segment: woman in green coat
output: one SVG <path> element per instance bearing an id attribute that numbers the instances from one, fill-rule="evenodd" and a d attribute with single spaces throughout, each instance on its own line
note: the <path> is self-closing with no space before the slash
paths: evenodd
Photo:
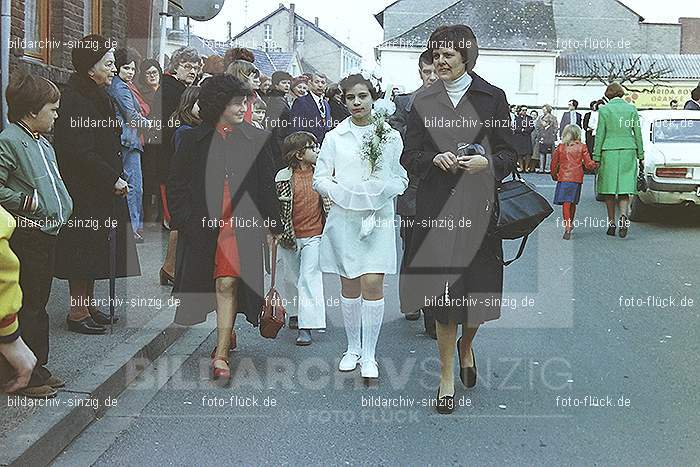
<path id="1" fill-rule="evenodd" d="M 593 160 L 600 163 L 597 179 L 597 192 L 605 197 L 608 221 L 607 235 L 615 236 L 615 208 L 617 203 L 620 212 L 619 235 L 622 239 L 627 236 L 629 225 L 628 215 L 629 195 L 636 195 L 637 160 L 641 166 L 644 155 L 639 116 L 635 107 L 623 100 L 624 90 L 620 84 L 613 83 L 605 90 L 605 95 L 610 101 L 599 109 L 599 116 L 594 149 Z"/>

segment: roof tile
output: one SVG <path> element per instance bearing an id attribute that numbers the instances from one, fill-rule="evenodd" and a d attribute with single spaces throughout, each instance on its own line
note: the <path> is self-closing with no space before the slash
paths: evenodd
<path id="1" fill-rule="evenodd" d="M 477 38 L 479 48 L 507 50 L 553 50 L 556 44 L 556 34 L 552 6 L 536 0 L 463 0 L 447 8 L 431 18 L 400 35 L 384 42 L 383 45 L 392 45 L 422 47 L 426 44 L 432 32 L 440 26 L 454 24 L 465 24 L 471 27 Z"/>

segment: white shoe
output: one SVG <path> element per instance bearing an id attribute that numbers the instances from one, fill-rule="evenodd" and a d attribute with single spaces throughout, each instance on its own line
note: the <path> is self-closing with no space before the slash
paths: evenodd
<path id="1" fill-rule="evenodd" d="M 355 370 L 360 360 L 360 355 L 353 353 L 349 352 L 345 352 L 339 364 L 339 371 L 346 372 Z"/>
<path id="2" fill-rule="evenodd" d="M 376 360 L 363 360 L 360 362 L 361 368 L 361 376 L 364 378 L 378 378 L 379 374 L 378 373 L 378 366 Z"/>

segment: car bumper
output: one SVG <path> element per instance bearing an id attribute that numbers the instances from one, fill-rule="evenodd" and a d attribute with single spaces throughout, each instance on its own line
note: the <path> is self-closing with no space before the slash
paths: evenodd
<path id="1" fill-rule="evenodd" d="M 700 206 L 700 196 L 698 196 L 698 190 L 700 183 L 693 181 L 689 183 L 664 183 L 647 176 L 646 178 L 648 189 L 646 192 L 641 192 L 638 194 L 641 201 L 647 204 L 661 204 L 672 205 L 693 203 Z"/>

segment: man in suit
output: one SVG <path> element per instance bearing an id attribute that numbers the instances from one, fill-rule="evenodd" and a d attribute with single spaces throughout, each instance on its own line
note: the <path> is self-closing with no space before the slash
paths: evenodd
<path id="1" fill-rule="evenodd" d="M 430 52 L 426 50 L 419 56 L 419 75 L 423 84 L 415 92 L 408 94 L 402 94 L 395 97 L 396 112 L 389 118 L 388 123 L 401 134 L 403 139 L 405 136 L 408 116 L 412 108 L 416 95 L 437 81 L 438 77 L 434 66 Z M 400 234 L 404 244 L 404 256 L 409 249 L 416 209 L 416 195 L 419 177 L 414 174 L 409 173 L 409 184 L 406 191 L 398 197 L 397 206 L 397 212 L 402 218 Z M 424 311 L 424 324 L 427 336 L 428 335 L 436 340 L 435 321 L 432 313 Z M 404 312 L 406 320 L 417 320 L 420 316 L 420 310 Z"/>
<path id="2" fill-rule="evenodd" d="M 691 99 L 686 102 L 684 106 L 684 110 L 700 110 L 700 85 L 691 91 Z"/>
<path id="3" fill-rule="evenodd" d="M 312 78 L 309 82 L 309 93 L 296 99 L 293 104 L 290 113 L 290 121 L 292 132 L 301 131 L 306 131 L 312 133 L 316 138 L 319 143 L 322 143 L 326 133 L 330 130 L 332 122 L 329 103 L 325 100 L 326 80 L 325 75 L 318 73 L 313 73 Z"/>
<path id="4" fill-rule="evenodd" d="M 573 100 L 568 101 L 568 111 L 565 113 L 563 115 L 560 122 L 559 133 L 561 135 L 566 125 L 571 124 L 575 124 L 581 128 L 582 126 L 582 115 L 575 110 L 578 108 L 578 101 L 571 99 Z"/>
<path id="5" fill-rule="evenodd" d="M 438 80 L 438 77 L 432 62 L 432 58 L 426 49 L 419 57 L 419 73 L 422 83 L 421 87 L 409 94 L 400 94 L 395 97 L 394 102 L 396 106 L 396 112 L 389 118 L 388 123 L 403 136 L 405 136 L 407 119 L 417 92 L 418 93 Z"/>

